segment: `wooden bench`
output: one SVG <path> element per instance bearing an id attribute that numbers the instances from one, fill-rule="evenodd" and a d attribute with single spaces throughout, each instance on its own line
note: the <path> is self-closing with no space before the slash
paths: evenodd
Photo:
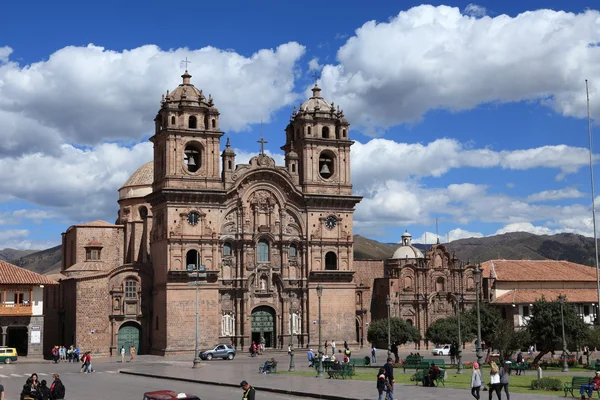
<path id="1" fill-rule="evenodd" d="M 275 363 L 268 366 L 266 372 L 269 373 L 277 373 L 277 361 L 275 361 Z M 265 363 L 262 364 L 259 364 L 259 373 L 263 373 Z M 266 363 L 270 363 L 270 361 L 267 361 Z"/>
<path id="2" fill-rule="evenodd" d="M 520 363 L 511 363 L 509 369 L 509 373 L 513 371 L 522 371 L 524 375 L 525 373 L 529 368 L 529 363 L 527 362 L 524 362 Z"/>
<path id="3" fill-rule="evenodd" d="M 416 385 L 420 384 L 418 383 L 423 383 L 423 380 L 425 376 L 429 370 L 429 367 L 425 368 L 419 368 L 411 378 L 411 380 L 414 380 Z M 439 386 L 440 382 L 444 387 L 445 385 L 445 369 L 441 368 L 439 368 L 439 374 L 437 378 L 435 379 L 435 383 Z"/>
<path id="4" fill-rule="evenodd" d="M 349 361 L 353 366 L 365 367 L 370 365 L 370 359 L 369 357 L 366 357 L 362 358 L 350 358 Z"/>
<path id="5" fill-rule="evenodd" d="M 405 374 L 407 368 L 410 369 L 418 369 L 422 362 L 422 357 L 418 357 L 414 356 L 412 357 L 407 357 L 402 365 L 402 367 Z"/>
<path id="6" fill-rule="evenodd" d="M 573 376 L 570 382 L 564 383 L 564 392 L 566 397 L 569 392 L 575 398 L 575 393 L 579 391 L 582 385 L 588 385 L 592 379 L 589 377 L 577 376 Z M 579 397 L 578 392 L 577 395 Z M 599 395 L 600 398 L 600 392 Z"/>
<path id="7" fill-rule="evenodd" d="M 328 371 L 329 377 L 330 378 L 336 378 L 334 379 L 340 378 L 344 379 L 347 377 L 351 378 L 354 374 L 354 366 L 350 364 L 340 364 L 340 369 L 336 370 L 331 369 Z"/>

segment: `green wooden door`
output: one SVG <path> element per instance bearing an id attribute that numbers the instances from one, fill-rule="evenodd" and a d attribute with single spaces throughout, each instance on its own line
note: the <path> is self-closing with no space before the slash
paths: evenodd
<path id="1" fill-rule="evenodd" d="M 132 325 L 125 325 L 120 328 L 118 334 L 118 354 L 120 354 L 120 350 L 124 345 L 127 356 L 130 354 L 130 347 L 134 345 L 137 354 L 139 353 L 139 349 L 140 333 L 139 327 Z"/>
<path id="2" fill-rule="evenodd" d="M 251 315 L 251 322 L 252 340 L 256 342 L 264 341 L 266 347 L 274 347 L 275 345 L 274 341 L 275 335 L 274 313 L 272 309 L 268 307 L 261 306 L 254 310 Z"/>

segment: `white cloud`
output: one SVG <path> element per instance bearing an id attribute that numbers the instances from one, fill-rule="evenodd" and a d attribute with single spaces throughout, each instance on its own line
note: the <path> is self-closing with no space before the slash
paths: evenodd
<path id="1" fill-rule="evenodd" d="M 158 109 L 161 95 L 181 83 L 179 61 L 187 56 L 193 63 L 189 68 L 193 77 L 192 82 L 206 93 L 212 94 L 216 105 L 222 114 L 221 127 L 226 130 L 240 131 L 262 120 L 268 121 L 272 113 L 281 107 L 294 103 L 299 97 L 294 91 L 294 69 L 305 48 L 293 41 L 272 49 L 262 49 L 249 57 L 215 48 L 162 50 L 156 46 L 148 45 L 120 52 L 93 45 L 82 47 L 69 46 L 54 52 L 47 60 L 23 66 L 9 59 L 12 48 L 0 48 L 0 124 L 3 128 L 3 139 L 0 143 L 0 155 L 16 155 L 41 151 L 58 154 L 62 143 L 93 145 L 106 140 L 139 140 L 152 132 L 154 116 Z"/>
<path id="2" fill-rule="evenodd" d="M 586 194 L 573 187 L 568 187 L 563 189 L 555 190 L 548 190 L 533 194 L 527 197 L 527 201 L 534 202 L 545 202 L 566 199 L 580 198 L 585 196 Z"/>
<path id="3" fill-rule="evenodd" d="M 319 59 L 316 57 L 315 57 L 311 59 L 308 64 L 309 67 L 309 71 L 317 71 L 321 69 L 323 65 L 319 64 Z"/>
<path id="4" fill-rule="evenodd" d="M 447 243 L 448 241 L 452 242 L 452 241 L 461 239 L 470 238 L 479 238 L 483 237 L 483 234 L 479 232 L 471 232 L 467 230 L 460 228 L 456 228 L 446 233 L 440 235 L 439 239 L 440 243 Z M 427 244 L 435 244 L 437 241 L 437 235 L 432 232 L 425 232 L 420 236 L 412 241 L 416 243 Z"/>
<path id="5" fill-rule="evenodd" d="M 8 248 L 21 249 L 22 245 L 19 248 L 19 244 L 22 244 L 29 235 L 29 231 L 24 229 L 14 229 L 8 230 L 0 231 L 0 249 Z"/>
<path id="6" fill-rule="evenodd" d="M 482 17 L 487 15 L 487 11 L 485 7 L 471 3 L 466 6 L 464 10 L 464 14 L 467 15 L 474 17 Z"/>
<path id="7" fill-rule="evenodd" d="M 600 53 L 597 47 L 587 45 L 597 42 L 600 35 L 599 12 L 591 9 L 579 14 L 549 10 L 528 11 L 513 17 L 505 15 L 477 18 L 462 14 L 459 9 L 446 6 L 421 5 L 402 12 L 387 22 L 368 21 L 357 30 L 337 52 L 337 64 L 326 64 L 322 71 L 321 86 L 330 99 L 344 106 L 349 119 L 360 129 L 369 134 L 378 135 L 387 127 L 420 119 L 428 110 L 443 109 L 452 111 L 467 110 L 482 104 L 498 102 L 516 102 L 525 100 L 538 102 L 565 116 L 585 117 L 584 76 L 592 82 L 600 81 Z M 595 102 L 592 114 L 600 114 L 600 102 Z M 591 97 L 598 95 L 598 87 L 591 85 Z"/>
<path id="8" fill-rule="evenodd" d="M 458 228 L 451 230 L 448 234 L 449 240 L 450 242 L 455 240 L 469 238 L 479 238 L 483 237 L 483 234 L 479 232 L 473 232 L 461 229 L 462 228 Z"/>
<path id="9" fill-rule="evenodd" d="M 544 226 L 536 226 L 531 223 L 527 222 L 522 222 L 518 223 L 511 223 L 496 231 L 495 235 L 503 234 L 511 232 L 526 232 L 535 234 L 540 235 L 550 235 L 554 234 L 559 233 L 564 230 L 554 230 Z"/>

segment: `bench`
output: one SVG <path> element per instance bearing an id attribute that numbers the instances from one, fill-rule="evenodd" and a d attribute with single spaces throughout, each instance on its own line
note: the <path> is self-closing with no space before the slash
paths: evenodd
<path id="1" fill-rule="evenodd" d="M 591 382 L 591 377 L 575 376 L 571 378 L 571 382 L 564 383 L 564 392 L 566 397 L 569 392 L 575 398 L 575 392 L 579 391 L 582 385 L 587 385 Z M 578 392 L 577 395 L 579 396 Z M 600 398 L 600 392 L 599 395 Z"/>
<path id="2" fill-rule="evenodd" d="M 509 369 L 509 374 L 513 371 L 522 371 L 524 375 L 525 373 L 529 368 L 529 363 L 527 362 L 524 362 L 520 363 L 511 363 Z"/>
<path id="3" fill-rule="evenodd" d="M 366 357 L 362 358 L 350 358 L 349 361 L 353 366 L 365 367 L 370 365 L 370 359 L 369 357 Z"/>
<path id="4" fill-rule="evenodd" d="M 422 362 L 424 363 L 428 363 L 430 366 L 432 363 L 434 364 L 440 368 L 445 368 L 445 360 L 443 359 L 423 359 Z"/>
<path id="5" fill-rule="evenodd" d="M 422 362 L 422 357 L 415 357 L 417 356 L 409 357 L 411 356 L 407 357 L 402 365 L 402 367 L 405 374 L 407 368 L 410 369 L 418 369 Z"/>
<path id="6" fill-rule="evenodd" d="M 418 383 L 423 383 L 423 380 L 425 376 L 429 370 L 429 367 L 425 368 L 419 368 L 411 378 L 411 380 L 414 380 L 416 385 L 420 384 Z M 444 387 L 445 385 L 445 369 L 440 368 L 438 377 L 435 380 L 436 385 L 439 386 L 440 382 Z"/>
<path id="7" fill-rule="evenodd" d="M 350 364 L 340 364 L 340 369 L 336 370 L 331 369 L 328 371 L 329 377 L 330 378 L 336 378 L 334 379 L 340 378 L 344 379 L 347 377 L 351 378 L 354 374 L 354 366 Z"/>
<path id="8" fill-rule="evenodd" d="M 329 371 L 333 366 L 334 362 L 329 360 L 326 360 L 322 362 L 324 371 Z M 315 360 L 313 364 L 313 365 L 318 372 L 319 364 L 318 360 Z"/>
<path id="9" fill-rule="evenodd" d="M 277 364 L 278 364 L 275 360 L 275 363 L 267 367 L 267 373 L 277 373 Z M 270 363 L 270 361 L 268 361 L 262 364 L 259 364 L 259 373 L 263 373 L 265 363 Z"/>

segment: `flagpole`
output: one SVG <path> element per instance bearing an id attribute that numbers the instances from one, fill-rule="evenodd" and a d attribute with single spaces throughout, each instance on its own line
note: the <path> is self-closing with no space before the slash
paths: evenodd
<path id="1" fill-rule="evenodd" d="M 587 112 L 588 124 L 589 149 L 590 171 L 591 187 L 592 207 L 593 230 L 595 249 L 595 259 L 597 291 L 597 298 L 595 323 L 597 326 L 600 322 L 598 316 L 598 312 L 600 309 L 600 273 L 599 262 L 598 245 L 596 225 L 595 199 L 594 186 L 593 156 L 593 141 L 591 129 L 590 104 L 588 81 L 587 79 L 585 80 L 586 86 Z"/>

